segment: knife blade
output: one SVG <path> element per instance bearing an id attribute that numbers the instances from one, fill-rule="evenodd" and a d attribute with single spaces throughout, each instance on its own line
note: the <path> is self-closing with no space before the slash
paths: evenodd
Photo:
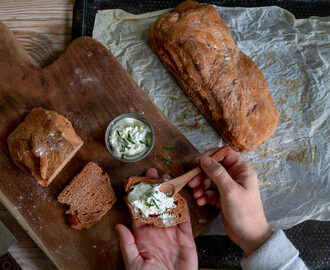
<path id="1" fill-rule="evenodd" d="M 22 269 L 19 265 L 15 260 L 10 254 L 7 250 L 14 244 L 18 242 L 11 232 L 7 229 L 5 225 L 0 221 L 0 270 L 9 270 Z"/>

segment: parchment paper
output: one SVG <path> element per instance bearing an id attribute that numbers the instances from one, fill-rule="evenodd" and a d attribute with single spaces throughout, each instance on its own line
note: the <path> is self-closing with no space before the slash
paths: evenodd
<path id="1" fill-rule="evenodd" d="M 258 172 L 262 197 L 267 218 L 273 228 L 287 229 L 307 219 L 330 220 L 330 108 L 330 17 L 322 18 L 315 17 L 296 20 L 294 16 L 286 10 L 276 7 L 252 8 L 229 8 L 217 7 L 218 12 L 229 28 L 236 42 L 242 51 L 253 59 L 265 75 L 269 85 L 269 89 L 279 112 L 280 121 L 275 134 L 250 153 L 242 155 Z M 92 36 L 105 45 L 120 62 L 142 88 L 197 149 L 202 152 L 208 148 L 224 145 L 224 142 L 209 122 L 183 93 L 176 81 L 165 68 L 158 57 L 149 47 L 149 30 L 154 22 L 165 10 L 138 15 L 129 14 L 121 10 L 98 11 Z M 207 232 L 213 234 L 224 232 L 213 224 Z"/>

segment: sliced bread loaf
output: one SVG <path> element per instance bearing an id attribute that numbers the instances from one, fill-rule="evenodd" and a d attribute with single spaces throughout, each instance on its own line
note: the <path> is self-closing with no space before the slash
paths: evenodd
<path id="1" fill-rule="evenodd" d="M 101 168 L 96 163 L 88 162 L 83 169 L 60 194 L 57 199 L 61 203 L 67 204 L 71 207 L 66 212 L 68 222 L 72 228 L 80 230 L 83 229 L 87 229 L 100 219 L 109 211 L 116 200 L 114 192 L 111 186 L 110 179 L 107 173 L 103 172 Z"/>
<path id="2" fill-rule="evenodd" d="M 176 206 L 175 208 L 171 208 L 166 211 L 161 215 L 152 215 L 145 217 L 139 212 L 134 211 L 133 207 L 128 200 L 128 194 L 126 197 L 124 198 L 131 213 L 134 222 L 139 222 L 144 223 L 151 224 L 157 227 L 164 227 L 173 226 L 180 223 L 186 221 L 187 217 L 187 205 L 186 200 L 179 194 L 174 195 L 174 202 Z M 129 194 L 132 190 L 134 186 L 140 183 L 150 184 L 154 185 L 155 184 L 159 184 L 163 183 L 163 179 L 156 179 L 145 177 L 129 176 L 125 181 L 125 193 Z"/>

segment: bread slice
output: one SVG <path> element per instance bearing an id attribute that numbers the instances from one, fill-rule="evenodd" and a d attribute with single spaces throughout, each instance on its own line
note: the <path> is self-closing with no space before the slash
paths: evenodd
<path id="1" fill-rule="evenodd" d="M 133 208 L 131 204 L 129 203 L 128 199 L 128 195 L 124 198 L 131 213 L 134 222 L 139 222 L 153 225 L 157 227 L 164 227 L 173 226 L 180 223 L 185 222 L 187 218 L 187 213 L 188 213 L 186 200 L 179 194 L 174 195 L 174 201 L 176 205 L 176 208 L 170 209 L 164 212 L 174 217 L 167 220 L 166 224 L 164 224 L 162 219 L 156 215 L 152 215 L 148 217 L 144 217 L 139 213 L 135 213 Z M 156 179 L 145 177 L 129 176 L 131 177 L 126 178 L 125 183 L 125 191 L 127 194 L 132 190 L 133 186 L 140 183 L 151 184 L 159 184 L 165 181 L 162 179 Z"/>
<path id="2" fill-rule="evenodd" d="M 15 164 L 22 170 L 31 174 L 41 186 L 48 186 L 56 176 L 73 157 L 83 144 L 82 140 L 75 132 L 70 121 L 59 113 L 38 107 L 33 109 L 9 136 L 7 140 L 10 153 Z"/>
<path id="3" fill-rule="evenodd" d="M 103 172 L 101 168 L 95 163 L 89 161 L 78 175 L 76 175 L 69 185 L 62 191 L 58 197 L 59 202 L 70 206 L 69 210 L 66 211 L 68 223 L 70 224 L 72 228 L 80 230 L 83 229 L 87 229 L 93 225 L 97 221 L 101 219 L 111 208 L 116 201 L 116 197 L 112 188 L 111 185 L 110 179 L 107 173 Z"/>

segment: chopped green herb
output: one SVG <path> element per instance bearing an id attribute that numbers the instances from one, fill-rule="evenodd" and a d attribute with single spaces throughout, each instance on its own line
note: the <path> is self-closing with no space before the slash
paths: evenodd
<path id="1" fill-rule="evenodd" d="M 124 152 L 126 150 L 123 148 L 121 148 L 120 152 Z"/>
<path id="2" fill-rule="evenodd" d="M 145 205 L 150 208 L 152 206 L 153 206 L 150 202 L 149 204 L 146 200 Z"/>
<path id="3" fill-rule="evenodd" d="M 128 137 L 126 139 L 126 140 L 131 143 L 133 144 L 137 144 Z"/>
<path id="4" fill-rule="evenodd" d="M 138 132 L 137 130 L 132 136 L 134 137 Z"/>
<path id="5" fill-rule="evenodd" d="M 120 136 L 121 136 L 118 130 L 116 130 L 116 131 L 119 137 Z"/>
<path id="6" fill-rule="evenodd" d="M 131 147 L 125 145 L 124 147 L 128 149 L 131 149 Z"/>
<path id="7" fill-rule="evenodd" d="M 164 146 L 163 149 L 170 150 L 178 149 L 177 148 L 177 146 Z"/>
<path id="8" fill-rule="evenodd" d="M 162 159 L 167 162 L 169 163 L 173 163 L 173 161 L 169 158 L 165 156 L 163 156 Z"/>
<path id="9" fill-rule="evenodd" d="M 146 145 L 148 148 L 148 141 L 146 139 L 146 142 L 145 142 L 141 140 L 139 140 L 140 143 Z"/>
<path id="10" fill-rule="evenodd" d="M 185 160 L 182 164 L 182 170 L 185 171 L 187 170 L 187 165 L 188 165 L 186 161 Z"/>
<path id="11" fill-rule="evenodd" d="M 155 205 L 158 210 L 159 208 L 159 207 L 155 201 L 154 199 L 150 200 L 154 203 L 154 207 Z"/>
<path id="12" fill-rule="evenodd" d="M 160 200 L 156 198 L 152 195 L 153 198 L 159 202 L 160 202 Z"/>

